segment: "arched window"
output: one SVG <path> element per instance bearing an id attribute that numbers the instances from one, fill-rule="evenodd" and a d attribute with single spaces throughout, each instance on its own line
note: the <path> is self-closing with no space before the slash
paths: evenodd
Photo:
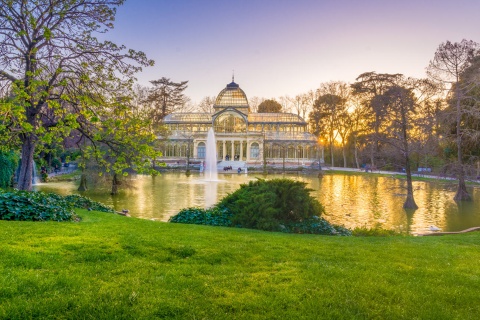
<path id="1" fill-rule="evenodd" d="M 256 143 L 252 143 L 250 149 L 250 158 L 254 159 L 258 159 L 259 157 L 259 144 L 255 142 Z"/>
<path id="2" fill-rule="evenodd" d="M 290 145 L 291 146 L 288 146 L 287 158 L 293 158 L 291 159 L 295 158 L 295 150 L 294 146 Z"/>
<path id="3" fill-rule="evenodd" d="M 215 119 L 215 132 L 221 133 L 242 132 L 246 132 L 246 125 L 245 121 L 239 114 L 228 112 L 221 115 Z"/>
<path id="4" fill-rule="evenodd" d="M 297 155 L 296 157 L 301 159 L 305 157 L 304 156 L 303 147 L 302 146 L 298 146 L 297 149 Z"/>
<path id="5" fill-rule="evenodd" d="M 206 146 L 204 142 L 200 142 L 197 147 L 197 157 L 203 159 L 206 157 Z"/>

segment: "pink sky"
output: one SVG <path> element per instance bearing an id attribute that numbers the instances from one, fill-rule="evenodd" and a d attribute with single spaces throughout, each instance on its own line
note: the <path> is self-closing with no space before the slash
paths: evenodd
<path id="1" fill-rule="evenodd" d="M 155 60 L 155 66 L 144 70 L 138 77 L 140 84 L 148 85 L 148 81 L 166 77 L 176 81 L 190 80 L 186 95 L 198 103 L 204 96 L 216 96 L 230 80 L 235 69 L 235 80 L 249 97 L 275 98 L 285 95 L 293 96 L 318 87 L 320 83 L 335 80 L 353 82 L 360 73 L 371 71 L 386 73 L 402 73 L 408 76 L 425 77 L 425 69 L 439 44 L 447 40 L 460 41 L 464 38 L 480 42 L 480 0 L 405 0 L 401 1 L 377 0 L 316 0 L 238 0 L 234 1 L 202 0 L 128 0 L 118 10 L 115 28 L 107 37 L 115 42 L 146 53 L 148 57 Z"/>

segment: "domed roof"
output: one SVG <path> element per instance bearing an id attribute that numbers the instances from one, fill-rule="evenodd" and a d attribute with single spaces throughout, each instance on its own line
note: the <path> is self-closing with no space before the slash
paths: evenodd
<path id="1" fill-rule="evenodd" d="M 235 107 L 241 107 L 248 108 L 248 100 L 244 91 L 240 88 L 238 84 L 232 81 L 231 83 L 227 84 L 226 88 L 221 91 L 217 97 L 215 103 L 214 107 L 218 108 Z"/>

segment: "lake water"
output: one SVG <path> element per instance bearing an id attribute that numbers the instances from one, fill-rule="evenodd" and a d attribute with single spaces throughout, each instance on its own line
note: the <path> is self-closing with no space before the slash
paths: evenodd
<path id="1" fill-rule="evenodd" d="M 304 175 L 286 175 L 285 177 L 306 182 L 309 187 L 314 190 L 311 194 L 321 202 L 326 210 L 325 218 L 332 223 L 341 224 L 349 228 L 365 226 L 370 227 L 378 226 L 389 229 L 408 231 L 412 233 L 428 233 L 430 225 L 436 225 L 444 231 L 457 231 L 480 225 L 480 188 L 468 188 L 475 201 L 457 204 L 453 199 L 456 188 L 455 183 L 442 180 L 435 182 L 414 182 L 415 200 L 420 209 L 407 213 L 402 207 L 405 197 L 405 181 L 388 177 L 334 173 L 329 173 L 320 178 Z M 128 188 L 124 188 L 118 196 L 111 196 L 108 189 L 90 190 L 83 194 L 93 199 L 112 206 L 117 210 L 128 209 L 133 217 L 166 221 L 184 207 L 204 207 L 212 205 L 223 197 L 239 188 L 241 184 L 264 176 L 257 174 L 225 174 L 219 175 L 220 182 L 205 182 L 201 173 L 193 174 L 187 177 L 184 173 L 164 173 L 156 177 L 138 175 L 130 179 Z M 59 193 L 63 195 L 77 193 L 78 181 L 70 182 L 46 183 L 35 186 L 36 190 Z M 268 175 L 267 179 L 283 177 L 282 175 Z"/>

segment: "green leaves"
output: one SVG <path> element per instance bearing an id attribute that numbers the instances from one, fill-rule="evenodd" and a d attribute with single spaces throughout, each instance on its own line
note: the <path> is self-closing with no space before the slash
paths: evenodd
<path id="1" fill-rule="evenodd" d="M 18 165 L 19 157 L 13 151 L 7 152 L 0 151 L 0 188 L 5 188 L 10 187 L 12 180 L 13 175 Z"/>
<path id="2" fill-rule="evenodd" d="M 240 189 L 222 199 L 215 207 L 207 209 L 197 208 L 189 208 L 181 210 L 178 214 L 170 218 L 168 222 L 233 227 L 240 227 L 290 233 L 301 233 L 335 235 L 351 235 L 351 231 L 343 227 L 333 225 L 319 216 L 325 211 L 319 202 L 309 195 L 310 189 L 305 188 L 305 183 L 286 179 L 260 180 L 242 185 Z"/>
<path id="3" fill-rule="evenodd" d="M 69 221 L 77 218 L 73 210 L 75 208 L 86 208 L 97 211 L 108 212 L 115 212 L 109 207 L 85 197 L 77 195 L 71 195 L 64 197 L 51 193 L 18 191 L 2 193 L 0 189 L 0 220 L 33 221 Z"/>
<path id="4" fill-rule="evenodd" d="M 279 231 L 282 229 L 281 225 L 293 222 L 299 222 L 317 216 L 321 216 L 324 210 L 320 203 L 315 199 L 309 195 L 310 189 L 306 188 L 305 183 L 287 179 L 282 179 L 264 180 L 261 179 L 242 185 L 240 189 L 224 198 L 218 205 L 226 208 L 234 213 L 233 224 L 237 224 L 250 228 L 255 228 L 264 230 Z"/>

